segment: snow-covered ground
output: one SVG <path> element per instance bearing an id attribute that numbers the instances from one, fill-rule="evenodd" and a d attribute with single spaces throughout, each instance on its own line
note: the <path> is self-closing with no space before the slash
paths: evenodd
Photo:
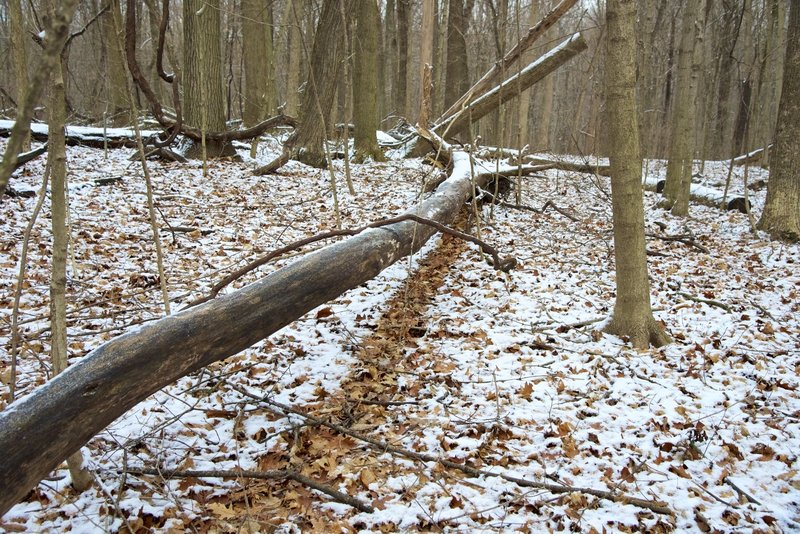
<path id="1" fill-rule="evenodd" d="M 549 200 L 578 219 L 573 221 L 551 208 L 542 213 L 498 206 L 482 208 L 481 237 L 520 263 L 509 275 L 491 270 L 475 247 L 436 237 L 413 260 L 400 262 L 373 280 L 308 314 L 266 341 L 169 386 L 128 412 L 83 448 L 99 484 L 80 495 L 70 489 L 67 469 L 59 469 L 1 519 L 0 531 L 199 531 L 203 532 L 400 531 L 722 531 L 794 531 L 800 529 L 800 402 L 797 391 L 800 360 L 800 250 L 752 233 L 746 215 L 693 205 L 690 219 L 676 218 L 656 207 L 657 195 L 645 193 L 648 234 L 690 235 L 710 252 L 657 238 L 648 239 L 653 305 L 675 342 L 664 348 L 636 352 L 623 340 L 596 330 L 615 304 L 609 180 L 583 174 L 549 171 L 524 179 L 522 204 L 539 209 Z M 329 173 L 292 163 L 279 176 L 253 177 L 254 161 L 212 163 L 205 178 L 200 163 L 151 163 L 173 309 L 203 294 L 225 274 L 272 249 L 335 226 Z M 127 159 L 131 152 L 69 148 L 70 175 L 69 344 L 73 359 L 139 323 L 161 316 L 154 253 L 140 165 Z M 342 162 L 335 162 L 343 225 L 352 227 L 399 213 L 417 201 L 423 179 L 434 170 L 415 160 L 352 166 L 355 196 L 346 192 Z M 47 202 L 33 230 L 20 309 L 23 336 L 17 386 L 23 394 L 48 378 L 49 211 Z M 23 235 L 36 198 L 6 198 L 0 205 L 0 367 L 3 396 L 8 390 L 11 310 Z M 258 399 L 265 396 L 378 441 L 495 473 L 577 489 L 562 495 L 401 456 L 294 416 L 286 418 Z M 136 468 L 262 471 L 291 468 L 375 507 L 374 513 L 361 512 L 296 482 L 125 474 Z M 15 190 L 36 190 L 41 180 L 45 157 L 11 178 Z M 593 495 L 583 487 L 664 504 L 674 515 Z M 704 168 L 705 186 L 725 181 L 727 165 L 710 161 Z M 233 284 L 237 288 L 293 260 L 290 255 Z M 257 158 L 262 163 L 278 150 L 277 142 L 267 142 Z M 764 204 L 764 190 L 750 193 L 756 218 Z M 664 162 L 647 164 L 649 180 L 664 175 Z M 96 185 L 96 178 L 124 177 L 111 186 Z M 765 171 L 750 168 L 750 182 L 767 178 Z M 743 167 L 735 168 L 734 184 L 740 193 Z M 169 226 L 195 229 L 171 233 Z"/>

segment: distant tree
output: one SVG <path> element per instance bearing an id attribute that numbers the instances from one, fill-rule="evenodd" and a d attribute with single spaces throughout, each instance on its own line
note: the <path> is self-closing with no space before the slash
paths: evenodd
<path id="1" fill-rule="evenodd" d="M 683 6 L 682 31 L 678 59 L 675 102 L 673 106 L 671 145 L 664 192 L 665 202 L 675 215 L 684 216 L 688 215 L 688 211 L 697 124 L 696 106 L 701 66 L 704 21 L 703 20 L 705 0 L 689 0 Z"/>
<path id="2" fill-rule="evenodd" d="M 108 9 L 102 18 L 101 25 L 106 54 L 106 64 L 107 80 L 110 96 L 112 126 L 122 126 L 131 124 L 132 120 L 129 98 L 127 74 L 125 68 L 125 58 L 121 43 L 115 29 L 123 27 L 120 4 L 119 0 L 109 0 Z"/>
<path id="3" fill-rule="evenodd" d="M 269 116 L 274 107 L 273 64 L 272 8 L 270 3 L 257 0 L 241 0 L 242 32 L 244 72 L 245 77 L 243 122 L 246 127 L 252 126 Z"/>
<path id="4" fill-rule="evenodd" d="M 226 128 L 225 114 L 226 108 L 225 104 L 222 69 L 220 11 L 220 0 L 183 0 L 183 11 L 184 47 L 183 45 L 184 120 L 187 125 L 202 129 L 207 132 L 223 132 Z M 231 156 L 236 152 L 230 143 L 208 139 L 205 143 L 205 154 L 209 157 Z M 198 142 L 190 148 L 187 155 L 194 158 L 201 157 L 203 153 L 202 145 Z"/>
<path id="5" fill-rule="evenodd" d="M 361 160 L 365 158 L 382 159 L 382 153 L 377 142 L 376 131 L 379 125 L 378 105 L 379 91 L 378 39 L 381 23 L 380 13 L 376 0 L 354 0 L 356 29 L 353 40 L 355 56 L 353 78 L 353 88 L 357 103 L 353 108 L 353 118 L 355 130 L 355 144 L 356 158 Z"/>
<path id="6" fill-rule="evenodd" d="M 409 13 L 411 6 L 411 0 L 396 0 L 397 44 L 397 69 L 395 73 L 396 103 L 396 110 L 402 115 L 406 117 L 410 117 L 410 110 L 408 106 L 408 80 L 409 76 L 408 63 L 409 48 L 408 44 L 409 26 Z"/>
<path id="7" fill-rule="evenodd" d="M 16 91 L 16 100 L 18 108 L 23 104 L 28 87 L 28 71 L 23 14 L 20 0 L 9 0 L 9 5 L 10 45 L 13 62 Z M 30 149 L 30 137 L 28 134 L 23 141 L 22 150 L 26 151 Z"/>
<path id="8" fill-rule="evenodd" d="M 774 152 L 771 163 L 765 207 L 757 226 L 776 238 L 795 242 L 800 241 L 800 0 L 791 0 L 789 11 L 789 23 L 784 70 L 783 86 L 780 101 Z"/>
<path id="9" fill-rule="evenodd" d="M 607 23 L 606 76 L 607 122 L 609 130 L 616 277 L 617 293 L 612 317 L 606 329 L 610 333 L 628 337 L 635 348 L 645 348 L 650 344 L 658 346 L 668 343 L 670 338 L 652 315 L 647 267 L 645 243 L 643 196 L 641 181 L 642 164 L 636 106 L 635 31 L 636 0 L 608 0 L 606 16 Z"/>
<path id="10" fill-rule="evenodd" d="M 467 8 L 471 6 L 472 0 L 448 0 L 448 14 L 446 76 L 444 102 L 445 109 L 449 107 L 455 102 L 469 89 L 468 58 L 465 38 L 468 24 L 468 15 Z M 465 6 L 466 1 L 470 6 Z"/>

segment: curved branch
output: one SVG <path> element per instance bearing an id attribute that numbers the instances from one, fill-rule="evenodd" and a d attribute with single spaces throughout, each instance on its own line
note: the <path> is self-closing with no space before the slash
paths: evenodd
<path id="1" fill-rule="evenodd" d="M 163 57 L 165 42 L 165 38 L 169 20 L 169 0 L 164 0 L 163 5 L 162 16 L 159 29 L 159 35 L 156 59 L 156 65 L 159 76 L 165 81 L 169 83 L 173 83 L 176 74 L 169 74 L 164 71 L 163 66 Z"/>

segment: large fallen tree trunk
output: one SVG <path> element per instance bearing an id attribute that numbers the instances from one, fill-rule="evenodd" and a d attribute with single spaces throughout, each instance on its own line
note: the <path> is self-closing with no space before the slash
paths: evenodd
<path id="1" fill-rule="evenodd" d="M 314 308 L 371 279 L 393 263 L 419 249 L 436 231 L 430 227 L 409 220 L 387 226 L 372 229 L 317 251 L 240 290 L 160 320 L 109 341 L 27 396 L 13 403 L 0 413 L 0 516 L 62 461 L 127 410 L 168 384 L 211 363 L 231 356 L 267 337 Z M 445 224 L 451 222 L 472 193 L 468 154 L 454 153 L 452 174 L 430 198 L 407 212 Z M 489 168 L 478 182 L 489 179 L 491 172 Z"/>

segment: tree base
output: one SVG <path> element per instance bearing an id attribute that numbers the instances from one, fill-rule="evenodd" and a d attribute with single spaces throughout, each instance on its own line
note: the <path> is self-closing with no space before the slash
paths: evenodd
<path id="1" fill-rule="evenodd" d="M 212 140 L 206 140 L 205 156 L 209 159 L 227 157 L 232 157 L 237 155 L 235 149 L 231 143 Z M 185 153 L 185 157 L 189 159 L 203 159 L 203 147 L 201 142 L 191 141 Z"/>
<path id="2" fill-rule="evenodd" d="M 771 238 L 791 243 L 796 243 L 800 242 L 800 223 L 792 224 L 789 218 L 769 219 L 763 216 L 757 225 L 758 229 L 767 232 Z"/>
<path id="3" fill-rule="evenodd" d="M 635 349 L 647 349 L 650 345 L 657 348 L 672 342 L 672 338 L 666 332 L 661 324 L 651 317 L 646 318 L 642 320 L 622 320 L 612 317 L 611 322 L 602 330 L 606 333 L 628 338 Z"/>

